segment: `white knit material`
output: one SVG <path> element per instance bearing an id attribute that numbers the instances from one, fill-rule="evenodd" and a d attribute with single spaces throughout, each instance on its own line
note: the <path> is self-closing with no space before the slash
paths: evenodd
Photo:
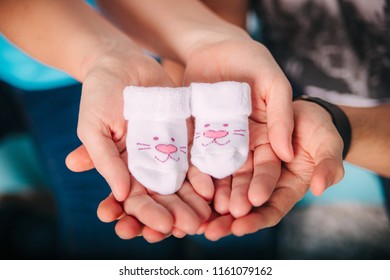
<path id="1" fill-rule="evenodd" d="M 245 83 L 231 82 L 221 82 L 216 84 L 196 83 L 191 84 L 191 112 L 195 119 L 195 129 L 193 145 L 191 151 L 191 162 L 201 171 L 218 179 L 223 178 L 232 174 L 242 167 L 248 157 L 249 147 L 249 140 L 248 117 L 251 113 L 251 95 L 249 85 Z"/>
<path id="2" fill-rule="evenodd" d="M 147 188 L 161 194 L 167 195 L 175 193 L 182 185 L 188 169 L 188 145 L 186 119 L 190 116 L 189 99 L 189 93 L 187 88 L 140 87 L 130 86 L 124 89 L 124 115 L 126 120 L 128 120 L 128 127 L 126 143 L 128 155 L 128 166 L 131 173 L 137 180 Z"/>

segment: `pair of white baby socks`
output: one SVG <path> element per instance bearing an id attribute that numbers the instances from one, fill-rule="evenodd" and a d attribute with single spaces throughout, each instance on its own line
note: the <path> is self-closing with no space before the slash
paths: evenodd
<path id="1" fill-rule="evenodd" d="M 199 170 L 216 178 L 220 179 L 232 174 L 244 164 L 248 155 L 249 144 L 248 117 L 251 112 L 251 98 L 249 85 L 245 83 L 233 82 L 221 82 L 212 84 L 206 83 L 194 83 L 188 88 L 143 87 L 129 86 L 124 89 L 124 115 L 128 123 L 127 138 L 126 143 L 128 155 L 128 167 L 134 177 L 147 188 L 161 194 L 171 194 L 176 192 L 182 185 L 188 169 L 188 144 L 186 119 L 193 115 L 195 119 L 195 128 L 193 144 L 191 151 L 191 161 Z"/>

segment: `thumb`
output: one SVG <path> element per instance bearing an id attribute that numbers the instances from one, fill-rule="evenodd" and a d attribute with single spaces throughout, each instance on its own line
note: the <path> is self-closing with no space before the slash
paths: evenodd
<path id="1" fill-rule="evenodd" d="M 312 178 L 310 184 L 311 190 L 314 195 L 318 196 L 322 195 L 325 190 L 331 186 L 337 183 L 342 179 L 344 175 L 344 171 L 343 162 L 341 158 L 338 159 L 334 158 L 325 158 L 319 162 L 314 169 Z"/>
<path id="2" fill-rule="evenodd" d="M 111 137 L 104 135 L 101 131 L 92 129 L 86 130 L 80 129 L 79 137 L 85 146 L 85 153 L 81 150 L 76 153 L 76 155 L 83 155 L 88 154 L 98 172 L 103 176 L 111 188 L 113 195 L 118 201 L 122 201 L 127 198 L 130 188 L 130 175 L 127 166 L 121 157 L 117 147 L 111 138 Z M 78 168 L 82 164 L 75 164 Z"/>
<path id="3" fill-rule="evenodd" d="M 94 168 L 94 165 L 84 145 L 82 145 L 77 148 L 68 154 L 68 155 L 65 160 L 66 165 L 71 171 L 76 172 L 82 172 L 90 170 Z"/>
<path id="4" fill-rule="evenodd" d="M 282 161 L 289 162 L 293 161 L 294 155 L 292 144 L 292 134 L 294 127 L 294 123 L 292 101 L 292 90 L 290 85 L 287 80 L 282 82 L 275 83 L 272 88 L 272 94 L 268 93 L 265 101 L 266 105 L 267 123 L 270 143 L 275 153 Z M 260 99 L 254 98 L 254 108 L 261 108 Z M 258 93 L 254 92 L 255 96 Z"/>

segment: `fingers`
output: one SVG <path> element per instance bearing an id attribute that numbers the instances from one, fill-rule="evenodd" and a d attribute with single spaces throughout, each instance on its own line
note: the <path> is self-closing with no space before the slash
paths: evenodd
<path id="1" fill-rule="evenodd" d="M 252 180 L 250 183 L 248 194 L 248 198 L 251 204 L 256 207 L 260 206 L 268 200 L 274 190 L 281 173 L 281 163 L 273 151 L 269 144 L 265 144 L 257 147 L 254 152 L 254 171 Z"/>
<path id="2" fill-rule="evenodd" d="M 141 184 L 134 179 L 132 181 L 132 187 L 128 198 L 124 201 L 123 206 L 126 213 L 136 218 L 143 224 L 147 226 L 156 231 L 166 234 L 172 231 L 173 223 L 173 219 L 171 215 L 167 209 L 158 203 L 150 197 L 147 193 L 145 189 Z"/>
<path id="3" fill-rule="evenodd" d="M 249 214 L 234 221 L 232 225 L 232 233 L 237 236 L 244 236 L 242 235 L 253 233 L 261 229 L 274 226 L 280 222 L 280 221 L 304 195 L 307 191 L 308 186 L 305 185 L 294 176 L 287 171 L 285 171 L 279 181 L 277 187 L 272 194 L 270 198 L 263 206 L 256 208 Z"/>
<path id="4" fill-rule="evenodd" d="M 342 156 L 343 144 L 342 140 L 335 127 L 333 125 L 327 130 L 329 134 L 328 138 L 324 138 L 324 142 L 320 145 L 316 151 L 314 159 L 316 164 L 313 173 L 310 183 L 311 188 L 313 195 L 320 195 L 329 187 L 339 182 L 343 178 L 344 174 L 344 169 Z"/>
<path id="5" fill-rule="evenodd" d="M 191 164 L 187 173 L 187 177 L 192 186 L 196 192 L 208 201 L 211 201 L 214 195 L 214 184 L 211 177 L 208 175 L 204 173 L 202 173 L 199 169 L 192 165 Z"/>
<path id="6" fill-rule="evenodd" d="M 208 220 L 211 214 L 211 209 L 207 202 L 195 192 L 189 183 L 185 181 L 183 185 L 179 191 L 177 193 L 181 200 L 187 204 L 197 215 L 202 222 Z"/>
<path id="7" fill-rule="evenodd" d="M 186 235 L 187 234 L 183 231 L 177 228 L 174 228 L 172 231 L 172 235 L 175 237 L 180 239 L 185 237 Z"/>
<path id="8" fill-rule="evenodd" d="M 275 82 L 268 92 L 266 100 L 267 108 L 266 107 L 267 115 L 267 122 L 269 133 L 269 139 L 273 149 L 277 155 L 282 161 L 289 162 L 293 160 L 294 156 L 292 144 L 292 134 L 294 125 L 293 118 L 292 95 L 292 90 L 288 81 L 276 81 Z"/>
<path id="9" fill-rule="evenodd" d="M 128 239 L 132 238 L 139 233 L 141 226 L 145 225 L 142 234 L 147 234 L 144 238 L 149 242 L 156 242 L 162 239 L 171 232 L 176 237 L 181 238 L 188 234 L 196 234 L 200 226 L 201 222 L 206 220 L 210 217 L 211 210 L 207 202 L 194 192 L 189 183 L 185 182 L 177 195 L 162 195 L 154 194 L 151 196 L 147 193 L 146 189 L 134 179 L 132 188 L 128 198 L 124 201 L 123 206 L 129 218 L 121 218 L 116 225 L 116 229 L 118 236 L 124 239 Z M 123 214 L 121 204 L 116 201 L 112 194 L 100 203 L 98 210 L 98 216 L 103 221 L 111 222 L 119 217 Z"/>
<path id="10" fill-rule="evenodd" d="M 235 218 L 243 216 L 247 214 L 250 210 L 252 206 L 248 198 L 248 191 L 250 183 L 252 179 L 253 167 L 253 157 L 252 153 L 249 153 L 248 158 L 245 164 L 238 172 L 233 175 L 232 180 L 232 187 L 230 201 L 229 206 L 229 210 L 230 214 L 234 216 Z"/>
<path id="11" fill-rule="evenodd" d="M 234 217 L 230 215 L 226 215 L 215 218 L 206 228 L 204 234 L 206 238 L 212 241 L 216 241 L 230 234 L 231 234 L 231 227 L 234 220 Z"/>
<path id="12" fill-rule="evenodd" d="M 331 158 L 327 158 L 322 160 L 314 169 L 312 178 L 310 184 L 312 193 L 317 196 L 321 195 L 327 188 L 339 182 L 343 178 L 344 174 L 344 169 L 342 161 Z"/>
<path id="13" fill-rule="evenodd" d="M 129 193 L 130 185 L 130 177 L 128 169 L 121 157 L 117 148 L 111 137 L 105 135 L 100 131 L 88 130 L 88 132 L 83 133 L 79 133 L 79 136 L 86 148 L 97 170 L 105 179 L 111 188 L 114 196 L 119 202 L 125 200 Z"/>
<path id="14" fill-rule="evenodd" d="M 116 200 L 112 194 L 110 194 L 107 198 L 100 203 L 98 207 L 97 214 L 98 218 L 103 222 L 104 222 L 108 223 L 116 220 L 124 214 L 124 212 L 121 204 L 118 202 Z"/>
<path id="15" fill-rule="evenodd" d="M 219 213 L 222 215 L 229 213 L 229 206 L 231 194 L 231 176 L 229 176 L 223 179 L 214 179 L 215 192 L 214 199 L 214 209 Z"/>
<path id="16" fill-rule="evenodd" d="M 145 240 L 150 243 L 156 243 L 161 241 L 170 236 L 169 234 L 164 234 L 160 232 L 154 230 L 146 226 L 145 226 L 142 231 L 142 235 Z"/>
<path id="17" fill-rule="evenodd" d="M 66 165 L 71 171 L 76 172 L 82 172 L 90 170 L 94 168 L 94 165 L 84 145 L 81 145 L 73 151 L 68 154 L 65 161 Z"/>
<path id="18" fill-rule="evenodd" d="M 123 239 L 130 239 L 140 234 L 141 229 L 145 240 L 152 243 L 160 241 L 165 238 L 169 233 L 168 231 L 160 232 L 154 224 L 157 220 L 161 220 L 161 216 L 157 216 L 155 211 L 160 211 L 159 206 L 168 211 L 175 221 L 171 233 L 177 238 L 182 238 L 188 234 L 195 234 L 199 230 L 201 222 L 206 220 L 210 217 L 211 210 L 208 204 L 198 195 L 193 191 L 189 183 L 185 182 L 179 192 L 180 198 L 176 195 L 163 195 L 153 194 L 153 199 L 147 200 L 146 196 L 150 198 L 145 189 L 142 189 L 139 184 L 133 187 L 130 195 L 132 198 L 125 201 L 124 206 L 128 214 L 134 215 L 134 217 L 127 215 L 121 218 L 116 225 L 115 229 L 119 237 Z M 99 214 L 104 219 L 108 221 L 113 221 L 120 213 L 120 205 L 111 194 L 108 198 L 103 201 L 99 207 Z M 138 210 L 131 211 L 130 207 L 134 208 L 138 208 Z M 150 215 L 156 216 L 156 219 L 150 218 Z M 188 206 L 186 203 L 187 200 L 191 202 Z M 147 204 L 147 206 L 142 206 L 142 204 Z M 106 215 L 111 215 L 108 219 Z M 142 223 L 146 223 L 145 228 Z"/>
<path id="19" fill-rule="evenodd" d="M 129 216 L 126 215 L 119 220 L 115 226 L 115 231 L 118 236 L 122 239 L 127 240 L 134 238 L 141 234 L 143 227 L 139 221 L 133 217 Z"/>
<path id="20" fill-rule="evenodd" d="M 197 214 L 184 202 L 176 195 L 153 195 L 153 199 L 162 206 L 169 211 L 172 216 L 174 220 L 174 227 L 186 233 L 191 234 L 196 234 L 201 222 Z"/>

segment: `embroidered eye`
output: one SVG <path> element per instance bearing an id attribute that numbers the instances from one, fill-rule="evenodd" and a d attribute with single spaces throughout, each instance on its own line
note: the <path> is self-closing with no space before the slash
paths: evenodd
<path id="1" fill-rule="evenodd" d="M 170 139 L 174 142 L 176 140 L 173 138 Z"/>
<path id="2" fill-rule="evenodd" d="M 225 127 L 227 127 L 229 125 L 226 123 L 222 125 Z"/>
<path id="3" fill-rule="evenodd" d="M 205 124 L 204 127 L 209 127 L 211 125 L 209 124 Z"/>
<path id="4" fill-rule="evenodd" d="M 156 136 L 154 137 L 153 138 L 154 141 L 156 141 L 160 139 Z"/>

